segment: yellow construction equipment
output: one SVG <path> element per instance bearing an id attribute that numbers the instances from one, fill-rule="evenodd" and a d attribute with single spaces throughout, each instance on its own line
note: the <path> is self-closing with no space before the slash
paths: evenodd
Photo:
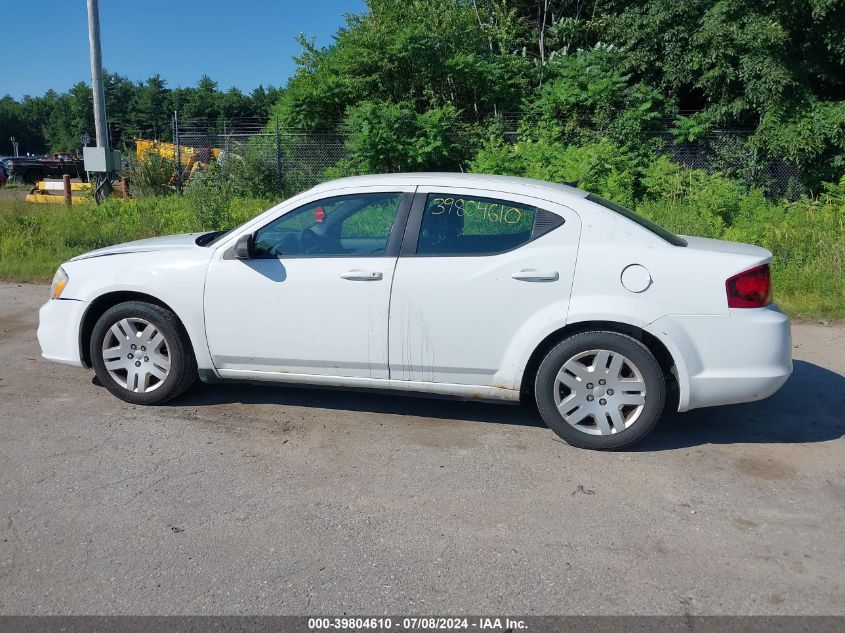
<path id="1" fill-rule="evenodd" d="M 206 165 L 213 159 L 217 159 L 222 151 L 218 148 L 203 149 L 182 145 L 179 149 L 180 161 L 183 167 L 192 172 L 198 167 Z M 136 139 L 136 155 L 142 161 L 149 155 L 156 155 L 171 161 L 176 161 L 177 149 L 176 144 L 160 141 Z"/>

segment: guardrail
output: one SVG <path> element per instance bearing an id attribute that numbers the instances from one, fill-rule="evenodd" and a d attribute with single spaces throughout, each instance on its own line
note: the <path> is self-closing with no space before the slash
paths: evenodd
<path id="1" fill-rule="evenodd" d="M 70 177 L 66 175 L 62 180 L 45 180 L 37 182 L 25 198 L 27 202 L 51 204 L 79 204 L 93 200 L 93 183 L 87 182 L 70 182 Z M 126 199 L 130 197 L 128 191 L 128 178 L 121 178 L 121 187 L 111 194 L 120 199 Z"/>
<path id="2" fill-rule="evenodd" d="M 50 203 L 79 204 L 91 199 L 92 187 L 91 183 L 79 182 L 70 182 L 69 176 L 65 176 L 62 180 L 46 180 L 37 182 L 26 197 L 26 202 L 41 203 Z"/>

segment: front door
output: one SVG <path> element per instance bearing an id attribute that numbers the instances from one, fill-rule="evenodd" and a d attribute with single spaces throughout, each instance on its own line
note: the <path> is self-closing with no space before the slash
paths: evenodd
<path id="1" fill-rule="evenodd" d="M 215 254 L 207 274 L 205 294 L 205 316 L 208 345 L 216 368 L 222 372 L 243 370 L 272 373 L 377 378 L 388 378 L 387 326 L 390 291 L 404 219 L 412 194 L 403 191 L 385 192 L 366 191 L 313 200 L 274 219 L 254 232 L 254 253 L 251 259 L 234 259 L 229 248 L 221 248 Z"/>

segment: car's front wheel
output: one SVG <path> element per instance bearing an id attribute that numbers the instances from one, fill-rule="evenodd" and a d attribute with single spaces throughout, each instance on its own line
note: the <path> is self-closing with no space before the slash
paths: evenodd
<path id="1" fill-rule="evenodd" d="M 535 397 L 539 411 L 549 427 L 569 444 L 577 447 L 601 450 L 619 449 L 632 445 L 652 430 L 663 413 L 666 397 L 666 385 L 660 366 L 647 347 L 633 338 L 619 333 L 607 331 L 594 331 L 577 334 L 563 340 L 548 353 L 539 367 L 535 381 Z"/>
<path id="2" fill-rule="evenodd" d="M 113 306 L 100 317 L 93 328 L 90 345 L 90 357 L 98 379 L 112 394 L 125 401 L 135 404 L 153 405 L 162 403 L 181 394 L 193 384 L 197 377 L 197 367 L 188 336 L 178 318 L 168 309 L 147 302 L 131 301 Z"/>

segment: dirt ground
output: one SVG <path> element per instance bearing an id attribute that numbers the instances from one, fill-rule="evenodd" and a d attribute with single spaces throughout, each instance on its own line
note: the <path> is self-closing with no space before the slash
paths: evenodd
<path id="1" fill-rule="evenodd" d="M 35 337 L 37 309 L 49 293 L 45 285 L 0 285 L 0 614 L 340 614 L 344 613 L 695 614 L 845 614 L 845 327 L 809 323 L 793 325 L 795 373 L 785 387 L 768 401 L 673 415 L 633 451 L 604 454 L 573 449 L 557 440 L 530 408 L 311 389 L 242 385 L 202 385 L 167 407 L 142 408 L 121 403 L 92 381 L 92 372 L 43 362 Z"/>

